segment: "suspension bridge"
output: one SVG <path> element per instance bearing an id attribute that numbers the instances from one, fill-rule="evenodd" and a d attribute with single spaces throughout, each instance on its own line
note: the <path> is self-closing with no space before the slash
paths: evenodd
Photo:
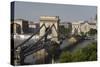
<path id="1" fill-rule="evenodd" d="M 50 49 L 50 47 L 52 47 L 52 45 L 56 43 L 59 44 L 59 35 L 58 34 L 59 34 L 59 29 L 58 29 L 58 25 L 60 24 L 58 22 L 59 22 L 59 19 L 53 20 L 52 22 L 51 21 L 53 18 L 52 19 L 49 19 L 50 22 L 47 24 L 47 22 L 48 20 L 46 20 L 44 19 L 45 17 L 43 17 L 41 18 L 41 24 L 40 24 L 40 28 L 28 38 L 25 41 L 18 45 L 11 50 L 14 53 L 14 63 L 15 65 L 22 65 L 24 63 L 24 60 L 28 56 L 42 49 L 45 49 L 48 52 L 48 49 Z M 29 45 L 26 45 L 32 39 L 32 37 L 34 37 L 36 34 L 40 32 L 40 38 L 37 40 L 38 41 Z M 48 38 L 48 35 L 51 35 L 52 36 L 52 38 Z M 56 18 L 58 18 L 57 16 Z M 55 19 L 55 16 L 54 19 Z M 46 21 L 44 22 L 44 21 Z M 50 24 L 50 23 L 52 23 Z"/>

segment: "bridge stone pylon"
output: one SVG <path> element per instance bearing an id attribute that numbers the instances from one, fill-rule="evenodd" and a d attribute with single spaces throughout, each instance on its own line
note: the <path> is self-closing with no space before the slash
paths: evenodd
<path id="1" fill-rule="evenodd" d="M 41 16 L 40 19 L 40 28 L 44 23 L 44 25 L 40 30 L 40 37 L 42 37 L 45 33 L 47 28 L 52 26 L 53 25 L 54 25 L 50 31 L 47 38 L 50 37 L 51 39 L 52 40 L 58 42 L 59 38 L 59 23 L 60 21 L 59 16 Z"/>
<path id="2" fill-rule="evenodd" d="M 81 30 L 79 29 L 81 28 L 80 25 L 82 23 L 78 22 L 73 22 L 72 25 L 72 34 L 79 35 L 80 35 Z"/>
<path id="3" fill-rule="evenodd" d="M 13 32 L 11 33 L 18 34 L 23 34 L 27 32 L 28 28 L 28 21 L 21 19 L 14 19 L 16 20 L 12 21 L 11 26 L 12 24 L 11 28 L 12 26 L 12 30 Z"/>

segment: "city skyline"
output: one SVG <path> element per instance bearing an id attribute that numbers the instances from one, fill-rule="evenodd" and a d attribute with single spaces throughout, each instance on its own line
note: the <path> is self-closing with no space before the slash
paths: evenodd
<path id="1" fill-rule="evenodd" d="M 14 8 L 15 12 L 14 19 L 24 19 L 30 21 L 39 22 L 40 16 L 59 16 L 61 20 L 61 22 L 69 21 L 67 22 L 76 21 L 80 21 L 85 20 L 83 21 L 90 20 L 91 20 L 91 17 L 93 20 L 93 17 L 94 19 L 97 13 L 97 7 L 95 6 L 89 6 L 85 5 L 87 6 L 79 5 L 75 5 L 61 4 L 60 5 L 58 4 L 41 3 L 31 2 L 33 3 L 29 2 L 23 2 L 15 1 L 15 10 Z"/>

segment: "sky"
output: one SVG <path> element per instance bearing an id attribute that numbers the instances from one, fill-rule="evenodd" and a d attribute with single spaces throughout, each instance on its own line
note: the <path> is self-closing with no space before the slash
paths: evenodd
<path id="1" fill-rule="evenodd" d="M 23 2 L 15 1 L 15 5 L 14 8 L 15 6 L 14 11 L 15 9 L 14 19 L 24 19 L 30 21 L 39 22 L 40 15 L 41 16 L 59 16 L 61 20 L 61 22 L 65 22 L 78 21 L 83 21 L 83 20 L 85 21 L 90 20 L 90 19 L 95 17 L 97 13 L 97 7 L 95 6 L 90 6 L 76 5 L 62 4 L 55 4 L 43 3 L 29 2 Z"/>

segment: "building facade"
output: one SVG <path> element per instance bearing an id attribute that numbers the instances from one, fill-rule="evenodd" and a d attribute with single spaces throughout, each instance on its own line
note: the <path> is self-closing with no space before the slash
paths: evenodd
<path id="1" fill-rule="evenodd" d="M 39 23 L 29 22 L 28 26 L 29 24 L 29 33 L 31 34 L 37 32 L 37 31 L 39 28 Z M 39 33 L 38 32 L 38 34 L 39 34 Z"/>
<path id="2" fill-rule="evenodd" d="M 86 33 L 90 30 L 90 27 L 88 22 L 84 22 L 82 23 L 81 24 L 81 32 Z"/>
<path id="3" fill-rule="evenodd" d="M 95 21 L 90 22 L 86 21 L 83 21 L 79 22 L 72 22 L 72 34 L 82 35 L 81 34 L 81 32 L 85 33 L 89 32 L 90 29 L 97 29 L 97 22 Z"/>
<path id="4" fill-rule="evenodd" d="M 71 28 L 71 22 L 62 22 L 58 25 L 63 26 L 65 27 L 63 28 Z"/>

